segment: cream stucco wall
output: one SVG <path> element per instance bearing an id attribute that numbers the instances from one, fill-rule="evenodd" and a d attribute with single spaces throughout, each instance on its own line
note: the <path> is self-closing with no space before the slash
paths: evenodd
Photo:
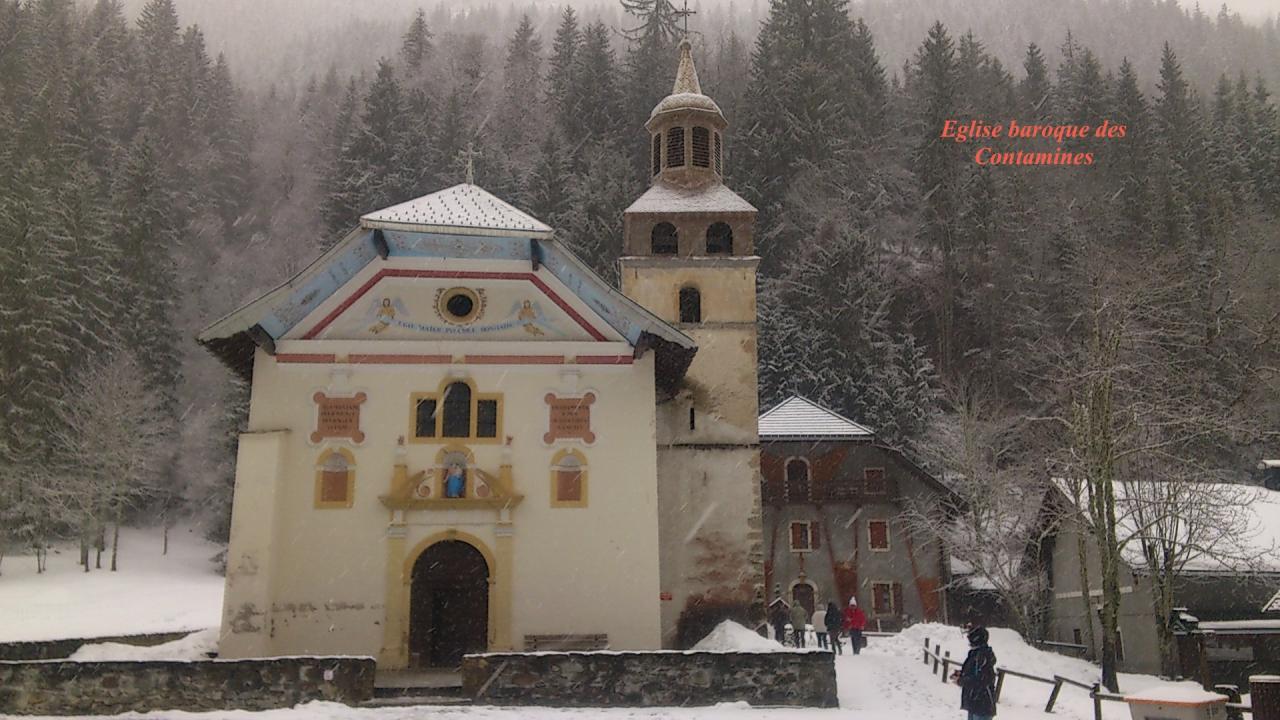
<path id="1" fill-rule="evenodd" d="M 406 341 L 281 340 L 275 357 L 257 352 L 248 431 L 241 439 L 221 651 L 224 657 L 299 654 L 357 654 L 389 657 L 383 632 L 406 622 L 393 590 L 405 582 L 395 555 L 402 547 L 408 561 L 424 539 L 453 529 L 483 545 L 483 550 L 511 566 L 490 569 L 491 577 L 507 573 L 511 606 L 500 635 L 519 649 L 528 634 L 607 633 L 613 649 L 646 649 L 660 646 L 656 426 L 652 353 L 625 365 L 575 364 L 577 355 L 632 355 L 625 342 Z M 449 378 L 471 380 L 479 393 L 502 393 L 502 433 L 511 438 L 509 451 L 499 442 L 408 442 L 403 455 L 410 474 L 432 467 L 444 444 L 464 444 L 474 455 L 476 468 L 496 476 L 509 461 L 515 491 L 524 499 L 505 516 L 496 509 L 408 510 L 399 518 L 378 499 L 390 491 L 399 437 L 411 435 L 411 393 L 435 391 Z M 336 440 L 312 443 L 318 390 L 333 395 L 367 394 L 360 414 L 364 443 Z M 315 508 L 315 483 L 317 459 L 329 447 L 346 447 L 355 457 L 354 501 L 350 508 Z M 543 443 L 549 415 L 545 394 L 580 395 L 590 390 L 597 396 L 590 413 L 595 443 L 570 440 Z M 588 506 L 551 507 L 551 458 L 563 448 L 577 449 L 588 462 Z M 462 363 L 463 355 L 480 352 L 496 355 L 564 354 L 564 364 Z M 348 363 L 345 359 L 371 353 L 392 354 L 426 353 L 453 357 L 455 362 L 384 364 Z M 336 362 L 298 362 L 297 355 L 333 355 Z M 508 543 L 510 560 L 503 558 L 502 543 Z"/>

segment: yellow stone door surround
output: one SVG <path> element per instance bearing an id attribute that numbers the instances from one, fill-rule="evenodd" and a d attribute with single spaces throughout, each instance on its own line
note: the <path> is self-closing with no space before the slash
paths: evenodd
<path id="1" fill-rule="evenodd" d="M 464 446 L 442 448 L 435 463 L 442 464 L 445 451 L 457 450 L 467 455 L 470 466 L 491 484 L 492 495 L 487 498 L 440 498 L 438 493 L 430 499 L 415 498 L 412 489 L 426 475 L 425 471 L 412 476 L 409 472 L 404 446 L 401 438 L 390 486 L 391 492 L 379 498 L 391 513 L 386 535 L 385 610 L 382 645 L 378 657 L 378 665 L 388 669 L 407 668 L 409 660 L 409 610 L 413 568 L 419 556 L 434 544 L 450 540 L 465 542 L 480 552 L 488 565 L 488 652 L 514 650 L 511 637 L 513 584 L 514 530 L 511 511 L 524 499 L 515 489 L 509 449 L 505 449 L 497 476 L 491 476 L 474 467 L 474 455 Z M 491 509 L 497 514 L 493 524 L 494 539 L 492 548 L 475 535 L 448 525 L 417 542 L 411 551 L 406 549 L 411 514 L 456 509 Z"/>

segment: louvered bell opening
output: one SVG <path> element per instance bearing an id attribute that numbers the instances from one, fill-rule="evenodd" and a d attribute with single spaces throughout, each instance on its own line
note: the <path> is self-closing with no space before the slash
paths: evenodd
<path id="1" fill-rule="evenodd" d="M 710 132 L 706 127 L 694 127 L 692 130 L 692 158 L 694 166 L 706 168 L 710 167 L 711 161 Z"/>
<path id="2" fill-rule="evenodd" d="M 661 135 L 656 133 L 652 137 L 652 175 L 658 175 L 661 169 Z"/>
<path id="3" fill-rule="evenodd" d="M 684 127 L 671 127 L 667 133 L 667 168 L 683 167 L 685 164 L 685 148 Z"/>

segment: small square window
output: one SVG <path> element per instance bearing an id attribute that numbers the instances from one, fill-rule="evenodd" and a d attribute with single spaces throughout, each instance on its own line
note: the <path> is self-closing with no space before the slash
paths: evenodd
<path id="1" fill-rule="evenodd" d="M 817 550 L 821 548 L 820 523 L 816 522 L 792 522 L 790 526 L 792 552 Z"/>
<path id="2" fill-rule="evenodd" d="M 345 503 L 348 499 L 347 494 L 349 471 L 331 471 L 327 470 L 322 472 L 320 503 Z"/>
<path id="3" fill-rule="evenodd" d="M 582 470 L 557 470 L 557 502 L 563 502 L 578 503 L 582 502 Z"/>

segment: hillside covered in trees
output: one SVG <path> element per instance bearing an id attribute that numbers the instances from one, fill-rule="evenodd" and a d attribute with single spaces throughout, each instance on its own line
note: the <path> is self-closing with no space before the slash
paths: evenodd
<path id="1" fill-rule="evenodd" d="M 994 464 L 1043 477 L 1046 457 L 1060 469 L 1196 473 L 1238 480 L 1275 444 L 1280 411 L 1280 109 L 1280 44 L 1274 19 L 1252 26 L 1228 11 L 1212 16 L 1168 2 L 1066 2 L 1047 18 L 1008 2 L 958 25 L 954 10 L 835 0 L 774 0 L 738 18 L 729 5 L 708 8 L 690 22 L 703 86 L 728 116 L 727 182 L 759 208 L 762 406 L 798 392 L 865 423 L 940 469 L 956 464 L 954 434 L 976 422 L 1000 438 Z M 100 544 L 114 522 L 196 516 L 214 537 L 225 535 L 237 432 L 247 394 L 191 339 L 198 329 L 291 275 L 338 239 L 362 213 L 462 182 L 465 149 L 474 147 L 475 182 L 542 219 L 604 278 L 615 278 L 623 209 L 647 186 L 643 121 L 670 86 L 681 30 L 667 0 L 514 13 L 489 7 L 407 13 L 393 29 L 380 22 L 352 26 L 341 43 L 310 42 L 304 53 L 274 65 L 210 52 L 200 27 L 183 24 L 173 0 L 147 0 L 133 16 L 116 0 L 0 0 L 0 541 L 19 552 L 60 535 Z M 974 146 L 939 138 L 946 120 L 1127 126 L 1125 138 L 1069 140 L 1066 147 L 1098 157 L 1089 167 L 990 167 L 973 163 Z M 1140 26 L 1153 44 L 1134 53 L 1111 33 Z"/>

